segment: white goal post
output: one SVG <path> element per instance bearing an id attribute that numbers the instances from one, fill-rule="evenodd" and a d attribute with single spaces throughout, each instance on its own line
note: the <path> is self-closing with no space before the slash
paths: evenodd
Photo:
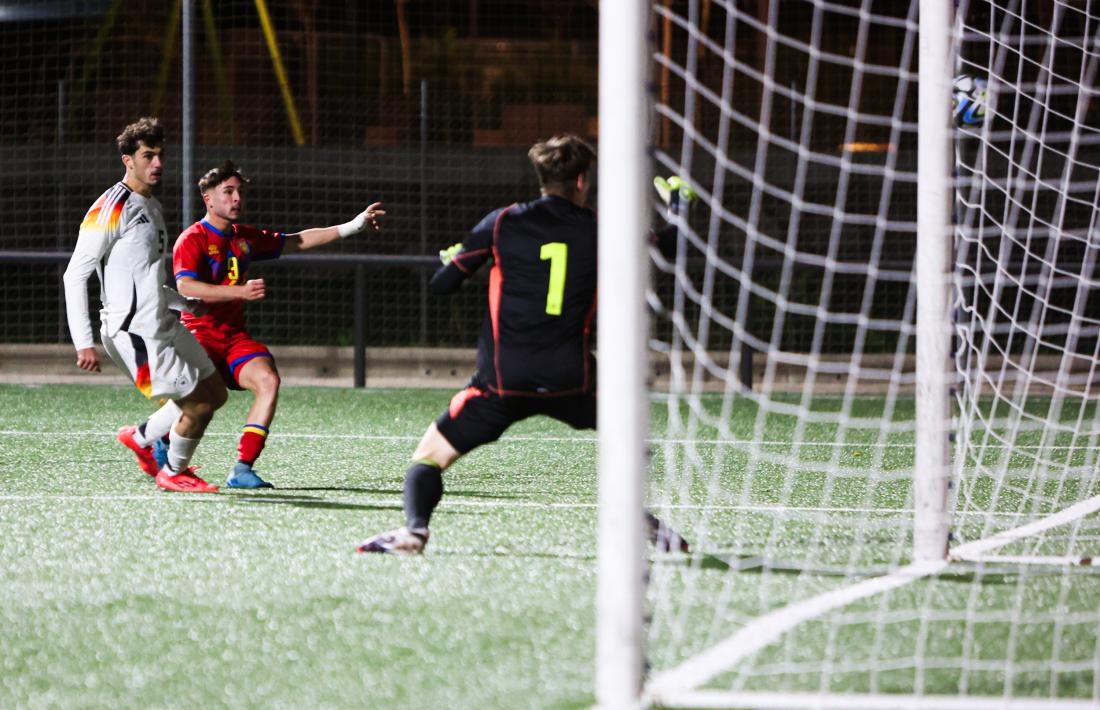
<path id="1" fill-rule="evenodd" d="M 1071 708 L 1100 706 L 1100 575 L 1091 558 L 1100 551 L 1100 89 L 1100 1 L 1082 0 L 653 0 L 600 5 L 599 278 L 599 494 L 596 697 L 599 708 L 680 707 L 847 708 Z M 644 542 L 643 506 L 692 543 L 687 554 L 658 552 Z M 675 175 L 686 185 L 678 211 L 661 205 L 649 181 Z M 647 233 L 668 219 L 675 227 L 675 244 L 656 248 Z"/>
<path id="2" fill-rule="evenodd" d="M 943 560 L 947 553 L 949 518 L 947 507 L 950 472 L 949 432 L 950 426 L 949 386 L 950 302 L 952 275 L 951 217 L 954 192 L 951 167 L 952 157 L 949 105 L 952 73 L 951 4 L 942 0 L 921 0 L 919 5 L 918 106 L 916 282 L 918 289 L 916 328 L 916 433 L 914 479 L 914 560 Z"/>

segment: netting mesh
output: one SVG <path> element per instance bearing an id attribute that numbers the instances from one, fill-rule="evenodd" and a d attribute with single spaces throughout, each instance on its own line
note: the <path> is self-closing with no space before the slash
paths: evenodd
<path id="1" fill-rule="evenodd" d="M 955 386 L 953 550 L 972 561 L 911 574 L 913 510 L 916 280 L 918 23 L 917 2 L 666 2 L 654 2 L 654 154 L 658 173 L 681 175 L 700 198 L 672 218 L 681 227 L 675 256 L 654 253 L 652 356 L 657 371 L 649 503 L 696 545 L 689 559 L 658 556 L 649 573 L 651 698 L 673 706 L 754 705 L 743 693 L 773 693 L 771 706 L 824 706 L 823 694 L 859 693 L 859 707 L 898 707 L 901 695 L 1014 698 L 1100 698 L 1100 577 L 1072 564 L 1096 551 L 1099 529 L 1092 511 L 1098 467 L 1097 221 L 1100 111 L 1095 83 L 1100 54 L 1100 7 L 1088 2 L 963 2 L 957 8 L 956 154 L 958 176 L 953 355 L 958 369 Z M 992 537 L 1027 525 L 1017 541 Z"/>
<path id="2" fill-rule="evenodd" d="M 967 534 L 983 538 L 1007 526 L 1005 516 L 1030 519 L 1049 514 L 1097 493 L 1097 444 L 1100 437 L 1100 412 L 1096 408 L 1100 375 L 1100 284 L 1095 267 L 1100 245 L 1100 160 L 1100 121 L 1096 121 L 1096 81 L 1100 67 L 1100 19 L 1087 8 L 1058 4 L 1033 17 L 1017 7 L 978 2 L 970 4 L 960 50 L 961 71 L 981 78 L 985 85 L 985 119 L 980 125 L 964 126 L 958 141 L 960 221 L 957 238 L 960 448 L 956 463 L 961 481 L 960 509 L 980 513 Z M 1013 548 L 1037 554 L 1070 555 L 1097 536 L 1092 526 L 1070 525 L 1024 539 Z"/>
<path id="3" fill-rule="evenodd" d="M 385 231 L 325 248 L 328 253 L 431 254 L 460 239 L 488 210 L 537 195 L 537 182 L 525 155 L 532 142 L 566 130 L 593 137 L 596 129 L 596 9 L 582 0 L 534 5 L 498 0 L 367 3 L 276 0 L 194 0 L 195 178 L 230 157 L 253 179 L 245 220 L 259 226 L 294 230 L 346 221 L 371 200 L 383 199 L 389 212 Z M 80 220 L 92 201 L 123 173 L 112 141 L 123 126 L 144 114 L 158 115 L 168 130 L 167 167 L 160 196 L 170 232 L 182 230 L 180 171 L 181 2 L 103 0 L 85 3 L 8 3 L 0 17 L 0 80 L 0 187 L 8 198 L 0 234 L 0 250 L 71 251 Z M 449 302 L 423 301 L 418 268 L 371 268 L 368 272 L 369 344 L 474 345 L 479 328 L 485 289 L 476 285 Z M 353 318 L 349 269 L 284 265 L 268 267 L 270 301 L 248 309 L 256 337 L 276 343 L 337 344 L 347 341 Z M 0 340 L 8 342 L 66 342 L 56 266 L 0 265 L 0 300 L 11 305 L 0 323 Z M 197 191 L 189 193 L 192 219 L 202 216 Z"/>

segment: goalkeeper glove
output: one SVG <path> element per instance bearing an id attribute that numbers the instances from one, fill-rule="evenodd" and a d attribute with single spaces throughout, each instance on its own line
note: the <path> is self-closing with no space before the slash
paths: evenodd
<path id="1" fill-rule="evenodd" d="M 455 255 L 462 250 L 463 246 L 462 243 L 457 243 L 444 250 L 439 250 L 439 256 L 442 264 L 446 265 L 450 263 Z"/>
<path id="2" fill-rule="evenodd" d="M 666 179 L 658 176 L 653 179 L 653 183 L 662 201 L 668 208 L 670 213 L 675 213 L 680 204 L 689 204 L 697 199 L 698 195 L 692 188 L 685 183 L 681 177 L 674 175 Z"/>

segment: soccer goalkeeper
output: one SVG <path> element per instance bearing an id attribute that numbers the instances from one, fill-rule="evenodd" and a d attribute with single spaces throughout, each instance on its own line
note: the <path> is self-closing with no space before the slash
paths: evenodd
<path id="1" fill-rule="evenodd" d="M 597 266 L 597 224 L 594 212 L 584 207 L 591 187 L 591 169 L 596 155 L 590 145 L 576 135 L 562 135 L 535 144 L 528 153 L 542 187 L 539 199 L 494 210 L 478 223 L 463 242 L 441 253 L 445 264 L 433 276 L 428 287 L 433 294 L 450 294 L 492 258 L 488 290 L 488 307 L 479 341 L 476 373 L 466 388 L 455 394 L 442 414 L 428 427 L 414 453 L 404 481 L 405 526 L 369 538 L 358 547 L 359 552 L 406 554 L 421 553 L 429 539 L 429 521 L 444 492 L 442 473 L 460 457 L 479 446 L 495 441 L 514 423 L 535 415 L 547 415 L 580 430 L 596 428 L 595 361 L 589 346 L 596 308 Z M 687 548 L 680 538 L 663 530 L 663 547 Z M 650 517 L 652 537 L 657 538 L 659 525 Z"/>

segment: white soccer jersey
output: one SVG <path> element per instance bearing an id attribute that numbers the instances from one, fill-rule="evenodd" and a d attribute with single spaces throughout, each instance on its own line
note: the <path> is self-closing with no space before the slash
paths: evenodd
<path id="1" fill-rule="evenodd" d="M 67 317 L 72 340 L 78 350 L 94 346 L 94 341 L 88 311 L 87 281 L 94 271 L 98 276 L 102 301 L 101 318 L 106 335 L 112 337 L 121 330 L 145 337 L 166 338 L 172 332 L 178 318 L 168 307 L 180 309 L 186 301 L 177 292 L 165 286 L 164 255 L 167 235 L 159 200 L 145 197 L 119 182 L 104 193 L 92 206 L 81 224 L 76 246 L 64 276 Z"/>

